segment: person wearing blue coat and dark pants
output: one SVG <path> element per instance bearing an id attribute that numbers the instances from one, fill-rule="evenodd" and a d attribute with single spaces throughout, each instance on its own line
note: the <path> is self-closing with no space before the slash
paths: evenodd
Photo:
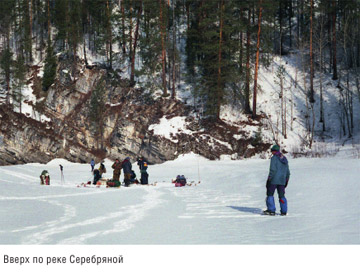
<path id="1" fill-rule="evenodd" d="M 273 155 L 271 158 L 270 169 L 269 174 L 266 185 L 267 191 L 267 195 L 266 200 L 267 210 L 264 211 L 264 214 L 271 215 L 275 215 L 276 208 L 275 206 L 274 195 L 276 189 L 279 197 L 281 215 L 287 215 L 287 200 L 285 197 L 285 188 L 287 187 L 290 175 L 288 159 L 280 152 L 280 148 L 278 145 L 274 145 L 271 149 Z"/>

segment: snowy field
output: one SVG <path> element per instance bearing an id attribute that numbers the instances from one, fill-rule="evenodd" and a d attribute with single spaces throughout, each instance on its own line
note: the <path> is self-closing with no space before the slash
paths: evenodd
<path id="1" fill-rule="evenodd" d="M 129 188 L 85 188 L 76 186 L 91 179 L 90 166 L 70 163 L 63 160 L 54 160 L 46 165 L 34 164 L 1 167 L 0 200 L 1 209 L 0 244 L 133 244 L 177 244 L 209 244 L 213 245 L 232 244 L 360 244 L 360 208 L 359 159 L 332 158 L 312 159 L 290 159 L 291 178 L 286 194 L 289 205 L 289 214 L 285 217 L 278 216 L 272 217 L 262 216 L 261 212 L 265 207 L 265 182 L 268 174 L 269 160 L 254 159 L 239 161 L 211 161 L 192 155 L 186 155 L 176 160 L 149 167 L 150 183 L 158 182 L 156 186 L 145 186 L 135 185 Z M 191 181 L 201 180 L 200 184 L 176 189 L 170 180 L 179 174 L 183 174 Z M 52 179 L 51 186 L 39 186 L 39 175 L 45 168 L 49 171 Z M 104 177 L 111 178 L 111 161 L 105 161 L 108 171 Z M 64 167 L 65 182 L 61 185 L 60 162 Z M 133 167 L 139 176 L 138 166 L 134 163 Z"/>
<path id="2" fill-rule="evenodd" d="M 360 210 L 359 159 L 339 158 L 305 159 L 290 159 L 291 178 L 286 193 L 289 209 L 289 216 L 264 216 L 260 214 L 265 207 L 265 184 L 269 167 L 270 160 L 254 159 L 239 161 L 224 160 L 212 161 L 190 154 L 173 161 L 149 167 L 149 179 L 151 183 L 158 182 L 156 186 L 139 186 L 115 188 L 76 187 L 81 183 L 91 179 L 90 165 L 75 164 L 58 159 L 45 165 L 33 164 L 0 167 L 0 245 L 22 245 L 22 249 L 29 251 L 36 245 L 63 245 L 52 250 L 64 253 L 61 249 L 65 246 L 65 251 L 80 245 L 128 245 L 127 252 L 146 252 L 154 249 L 145 245 L 177 245 L 169 250 L 181 251 L 183 245 L 197 245 L 201 247 L 184 247 L 188 253 L 186 260 L 193 260 L 199 249 L 204 254 L 204 246 L 210 247 L 210 252 L 195 258 L 195 262 L 203 262 L 211 258 L 219 257 L 225 244 L 225 258 L 243 258 L 250 254 L 256 260 L 263 252 L 267 256 L 268 247 L 242 248 L 235 247 L 232 251 L 232 245 L 341 245 L 356 246 L 360 245 Z M 175 189 L 170 180 L 179 174 L 183 174 L 191 181 L 201 180 L 200 184 Z M 300 252 L 319 260 L 326 259 L 333 255 L 342 264 L 337 251 L 325 256 L 318 254 L 317 250 L 310 247 Z M 49 171 L 52 179 L 51 186 L 39 186 L 39 175 L 45 168 Z M 111 178 L 111 161 L 104 161 L 108 171 L 104 177 Z M 63 164 L 65 181 L 61 183 L 59 164 Z M 86 254 L 95 254 L 100 246 L 95 246 Z M 3 251 L 17 252 L 15 248 L 7 246 Z M 274 256 L 277 260 L 286 253 L 276 252 Z M 160 247 L 158 256 L 169 249 Z M 140 260 L 145 261 L 149 254 L 142 254 Z M 133 167 L 139 177 L 138 166 L 134 163 Z M 130 245 L 143 245 L 134 249 Z M 323 255 L 326 248 L 320 247 Z M 269 248 L 278 251 L 277 247 Z M 133 264 L 139 261 L 136 257 Z M 31 249 L 24 245 L 32 245 Z M 204 268 L 204 263 L 200 267 Z"/>

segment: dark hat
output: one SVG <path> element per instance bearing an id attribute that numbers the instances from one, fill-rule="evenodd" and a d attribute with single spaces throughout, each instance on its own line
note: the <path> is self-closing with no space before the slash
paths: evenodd
<path id="1" fill-rule="evenodd" d="M 271 147 L 271 151 L 280 151 L 280 149 L 279 145 L 274 145 Z"/>

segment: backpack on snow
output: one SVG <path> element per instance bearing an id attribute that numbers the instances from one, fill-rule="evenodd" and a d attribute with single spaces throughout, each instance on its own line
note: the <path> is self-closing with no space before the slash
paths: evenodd
<path id="1" fill-rule="evenodd" d="M 120 183 L 121 185 L 120 181 L 114 180 L 108 180 L 110 181 L 106 181 L 108 182 L 106 183 L 108 187 L 120 187 Z"/>

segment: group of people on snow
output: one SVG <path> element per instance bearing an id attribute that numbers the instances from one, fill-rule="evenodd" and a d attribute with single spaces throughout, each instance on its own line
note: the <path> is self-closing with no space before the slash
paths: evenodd
<path id="1" fill-rule="evenodd" d="M 130 157 L 126 157 L 121 163 L 119 159 L 116 159 L 112 165 L 113 172 L 113 176 L 110 182 L 111 186 L 115 182 L 120 182 L 121 170 L 123 170 L 124 176 L 124 184 L 127 188 L 131 183 L 139 183 L 136 178 L 136 174 L 132 169 L 132 165 Z M 148 174 L 147 172 L 148 164 L 144 157 L 141 157 L 136 160 L 141 174 L 140 184 L 144 185 L 148 184 Z M 94 169 L 95 163 L 93 158 L 90 163 L 92 172 L 93 172 L 94 176 L 93 184 L 96 185 L 98 181 L 102 178 L 103 173 L 106 173 L 106 169 L 103 160 L 100 164 L 99 169 Z M 116 183 L 114 184 L 120 184 Z"/>
<path id="2" fill-rule="evenodd" d="M 274 197 L 275 191 L 277 191 L 280 207 L 280 215 L 286 215 L 288 209 L 287 204 L 287 200 L 285 197 L 285 189 L 288 185 L 290 174 L 288 160 L 280 151 L 279 145 L 273 145 L 271 148 L 272 157 L 271 158 L 269 173 L 266 184 L 266 203 L 267 209 L 263 211 L 264 214 L 269 215 L 275 215 L 276 207 Z M 124 183 L 126 187 L 133 183 L 137 183 L 135 172 L 133 171 L 130 157 L 126 157 L 121 163 L 119 159 L 116 159 L 112 166 L 113 172 L 112 182 L 117 182 L 120 186 L 120 181 L 121 169 L 124 173 Z M 144 157 L 139 157 L 137 161 L 141 175 L 140 183 L 144 185 L 148 184 L 148 174 L 147 172 L 148 164 Z M 95 162 L 93 158 L 90 163 L 92 172 L 94 176 L 93 182 L 94 186 L 101 179 L 103 174 L 106 173 L 106 168 L 103 161 L 101 161 L 99 168 L 95 170 Z M 47 170 L 43 170 L 40 176 L 40 181 L 41 185 L 50 185 L 50 176 Z M 186 186 L 186 180 L 184 176 L 177 175 L 175 187 Z M 61 173 L 63 172 L 63 168 L 60 164 Z"/>

